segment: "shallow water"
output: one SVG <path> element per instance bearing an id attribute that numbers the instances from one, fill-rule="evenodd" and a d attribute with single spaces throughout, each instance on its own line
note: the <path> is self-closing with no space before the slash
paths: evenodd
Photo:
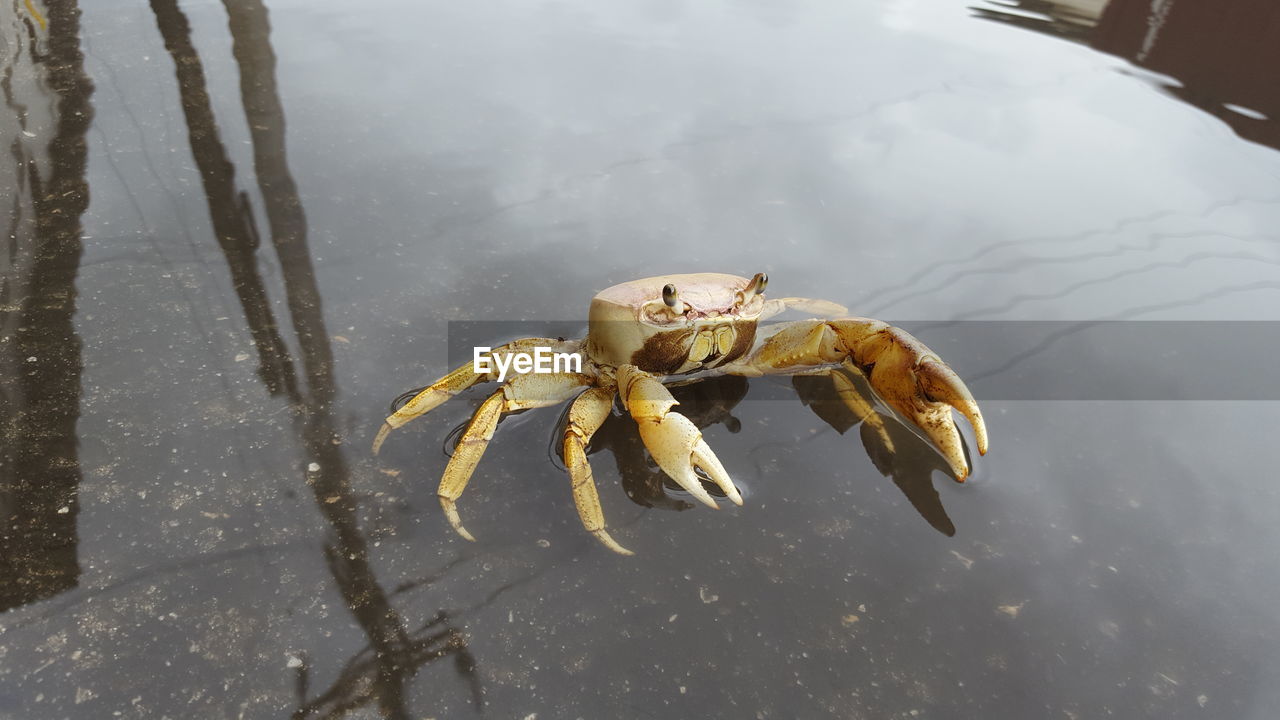
<path id="1" fill-rule="evenodd" d="M 1270 454 L 1280 414 L 1273 369 L 1280 315 L 1280 96 L 1272 80 L 1280 17 L 1266 2 L 1240 2 L 1228 21 L 1205 20 L 1207 2 L 900 2 L 358 3 L 157 0 L 86 5 L 7 4 L 3 10 L 3 186 L 10 208 L 0 299 L 3 462 L 0 471 L 0 718 L 542 717 L 1271 717 L 1280 692 L 1280 509 Z M 434 497 L 451 436 L 485 394 L 473 391 L 392 435 L 377 459 L 368 450 L 392 397 L 437 378 L 475 342 L 582 329 L 593 293 L 636 276 L 697 271 L 771 274 L 771 293 L 821 296 L 912 329 L 969 379 L 986 415 L 993 448 L 962 486 L 909 430 L 890 424 L 899 454 L 889 459 L 812 378 L 708 381 L 679 391 L 747 501 L 712 513 L 661 482 L 624 418 L 607 422 L 591 455 L 609 527 L 635 558 L 612 555 L 581 529 L 553 442 L 559 411 L 530 411 L 505 420 L 459 506 L 477 544 L 456 536 Z"/>

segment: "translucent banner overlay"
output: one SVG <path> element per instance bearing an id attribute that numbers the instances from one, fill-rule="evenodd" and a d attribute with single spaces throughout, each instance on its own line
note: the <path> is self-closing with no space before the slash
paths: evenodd
<path id="1" fill-rule="evenodd" d="M 915 335 L 958 372 L 978 400 L 1063 400 L 1086 401 L 1109 400 L 1280 400 L 1280 375 L 1276 372 L 1280 350 L 1280 321 L 906 321 L 892 323 Z M 587 333 L 584 321 L 458 321 L 448 323 L 448 357 L 450 368 L 472 362 L 475 346 L 495 346 L 523 337 L 582 338 Z M 787 386 L 774 383 L 757 383 L 752 385 L 751 400 L 794 399 Z M 761 323 L 762 332 L 776 323 Z"/>

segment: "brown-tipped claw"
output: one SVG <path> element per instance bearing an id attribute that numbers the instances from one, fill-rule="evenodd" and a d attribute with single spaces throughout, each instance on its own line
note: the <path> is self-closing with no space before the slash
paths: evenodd
<path id="1" fill-rule="evenodd" d="M 965 455 L 962 440 L 952 413 L 953 407 L 965 416 L 974 428 L 980 454 L 987 452 L 987 435 L 985 425 L 976 403 L 963 383 L 952 370 L 921 346 L 913 348 L 904 344 L 893 347 L 881 356 L 870 374 L 871 385 L 887 404 L 920 429 L 943 455 L 957 480 L 963 483 L 971 471 Z M 913 355 L 924 358 L 915 363 Z"/>
<path id="2" fill-rule="evenodd" d="M 980 410 L 974 398 L 959 376 L 950 367 L 939 361 L 930 359 L 921 363 L 917 370 L 917 374 L 921 388 L 930 399 L 947 404 L 959 411 L 968 421 L 974 430 L 979 454 L 984 456 L 988 450 L 988 437 L 985 423 Z"/>

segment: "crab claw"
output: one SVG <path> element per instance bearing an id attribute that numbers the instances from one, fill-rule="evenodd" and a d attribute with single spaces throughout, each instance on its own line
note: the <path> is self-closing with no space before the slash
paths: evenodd
<path id="1" fill-rule="evenodd" d="M 637 418 L 641 438 L 660 468 L 684 489 L 704 504 L 712 508 L 718 508 L 716 502 L 703 486 L 694 469 L 699 468 L 737 505 L 744 504 L 741 496 L 718 459 L 703 439 L 699 430 L 687 417 L 675 412 L 669 412 L 659 420 Z"/>
<path id="2" fill-rule="evenodd" d="M 619 373 L 619 381 L 625 388 L 624 395 L 628 409 L 637 423 L 642 440 L 659 467 L 678 484 L 702 503 L 716 510 L 719 506 L 702 485 L 695 468 L 703 471 L 725 494 L 734 504 L 743 505 L 743 499 L 723 466 L 705 441 L 695 424 L 683 415 L 669 409 L 677 403 L 665 386 L 647 374 L 625 366 Z"/>
<path id="3" fill-rule="evenodd" d="M 957 374 L 943 362 L 930 358 L 916 368 L 920 387 L 929 398 L 946 404 L 958 410 L 968 421 L 974 430 L 979 454 L 984 456 L 988 450 L 988 438 L 984 420 L 977 404 L 971 393 Z"/>
<path id="4" fill-rule="evenodd" d="M 963 482 L 971 472 L 964 452 L 961 437 L 951 412 L 954 407 L 969 421 L 974 430 L 979 453 L 985 455 L 988 447 L 986 427 L 980 411 L 970 392 L 954 371 L 935 357 L 928 354 L 913 368 L 895 363 L 877 363 L 870 375 L 871 385 L 891 406 L 924 432 L 946 459 L 958 481 Z"/>
<path id="5" fill-rule="evenodd" d="M 988 447 L 987 430 L 977 403 L 959 376 L 925 345 L 905 331 L 878 321 L 860 318 L 850 318 L 830 322 L 841 344 L 857 366 L 866 372 L 871 386 L 887 404 L 923 431 L 944 456 L 957 480 L 964 481 L 970 473 L 960 434 L 951 412 L 953 408 L 961 413 L 974 428 L 979 454 L 986 454 Z"/>

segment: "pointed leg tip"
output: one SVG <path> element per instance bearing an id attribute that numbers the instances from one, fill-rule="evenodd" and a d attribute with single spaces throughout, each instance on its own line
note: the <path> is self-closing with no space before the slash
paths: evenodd
<path id="1" fill-rule="evenodd" d="M 592 531 L 592 534 L 606 547 L 610 550 L 620 555 L 629 556 L 634 556 L 633 552 L 617 543 L 604 529 Z"/>
<path id="2" fill-rule="evenodd" d="M 393 428 L 390 424 L 384 422 L 374 439 L 372 446 L 372 453 L 375 457 L 378 455 L 385 440 Z"/>
<path id="3" fill-rule="evenodd" d="M 476 538 L 462 525 L 459 514 L 453 500 L 443 497 L 439 497 L 442 507 L 451 526 L 460 536 L 469 541 L 476 542 Z"/>
<path id="4" fill-rule="evenodd" d="M 477 542 L 476 538 L 462 525 L 460 521 L 454 522 L 451 517 L 451 525 L 458 535 L 459 535 L 466 540 L 472 542 Z"/>

